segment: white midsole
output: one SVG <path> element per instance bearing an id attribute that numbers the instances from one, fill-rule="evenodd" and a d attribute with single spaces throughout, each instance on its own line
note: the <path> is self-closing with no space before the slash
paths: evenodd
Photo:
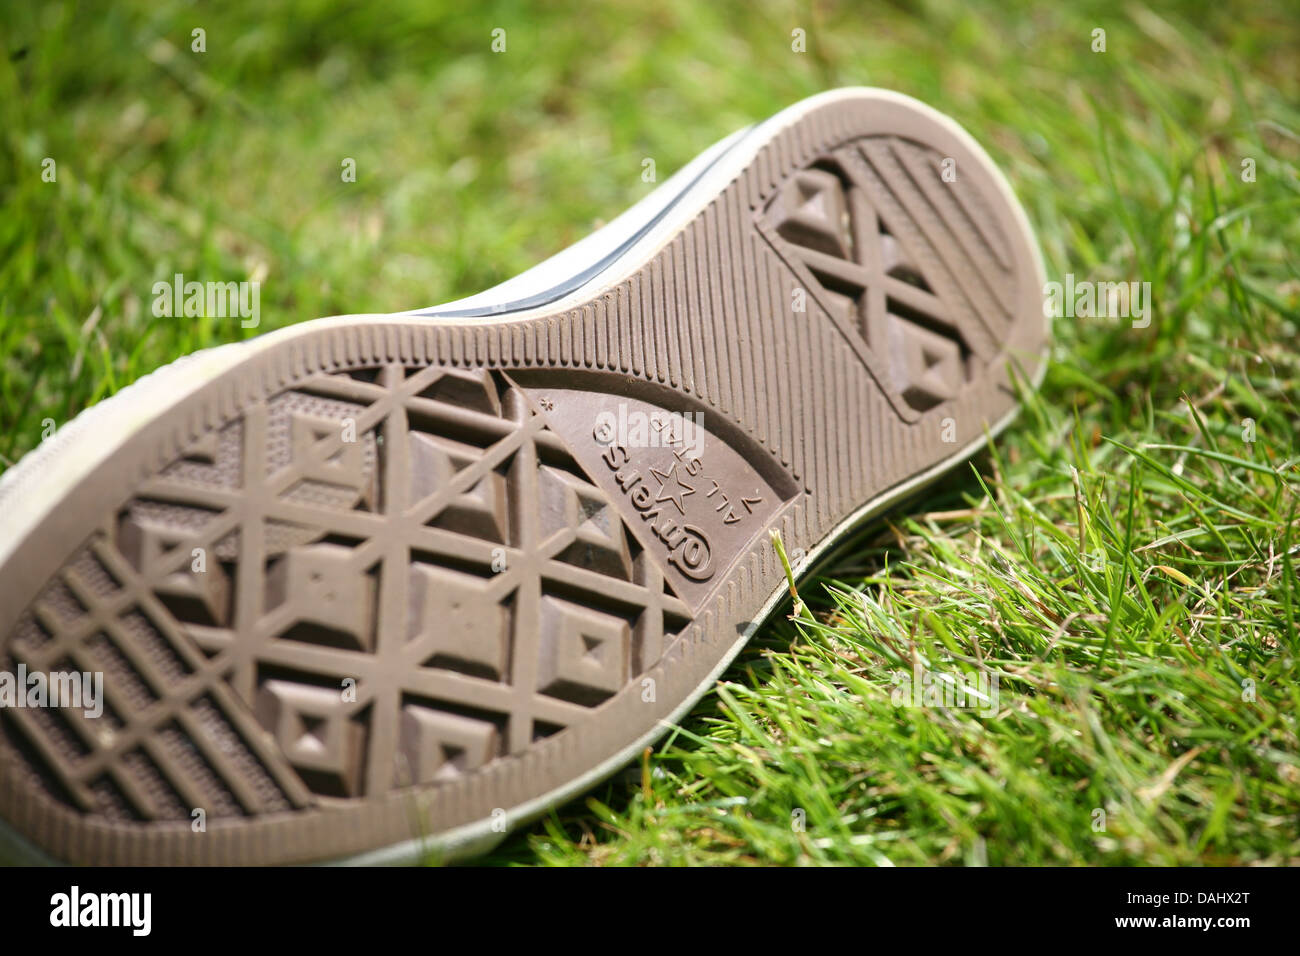
<path id="1" fill-rule="evenodd" d="M 160 369 L 79 415 L 0 478 L 0 567 L 58 504 L 131 436 L 161 414 L 161 408 L 175 404 L 250 357 L 293 338 L 332 327 L 399 321 L 458 324 L 474 320 L 435 314 L 404 313 L 345 315 L 318 319 L 283 328 L 251 340 L 205 350 Z M 618 283 L 650 260 L 752 161 L 767 140 L 814 109 L 846 99 L 865 99 L 902 104 L 925 114 L 962 141 L 983 164 L 1009 204 L 1035 256 L 1041 285 L 1045 278 L 1042 257 L 1027 219 L 1005 178 L 976 141 L 949 117 L 910 97 L 891 91 L 859 86 L 830 91 L 801 101 L 757 126 L 720 141 L 631 210 L 604 229 L 523 274 L 532 276 L 524 286 L 515 286 L 512 279 L 488 292 L 441 307 L 447 309 L 505 301 L 558 282 L 561 270 L 583 265 L 572 253 L 581 246 L 583 262 L 600 251 L 590 241 L 608 236 L 612 246 L 665 206 L 661 193 L 669 195 L 696 164 L 725 148 L 730 149 L 676 203 L 665 217 L 610 267 L 560 299 L 534 308 L 490 317 L 493 322 L 520 322 L 568 310 Z"/>

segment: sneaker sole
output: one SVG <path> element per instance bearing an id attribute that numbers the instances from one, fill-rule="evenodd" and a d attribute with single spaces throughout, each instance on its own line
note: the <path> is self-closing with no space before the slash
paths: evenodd
<path id="1" fill-rule="evenodd" d="M 197 359 L 104 414 L 29 476 L 26 508 L 6 503 L 9 543 L 0 550 L 0 672 L 103 674 L 103 715 L 72 707 L 0 707 L 0 841 L 13 855 L 85 864 L 266 864 L 322 861 L 394 862 L 465 857 L 619 769 L 704 695 L 785 592 L 773 531 L 805 569 L 854 527 L 967 457 L 1015 414 L 1017 379 L 1037 384 L 1046 352 L 1042 263 L 1024 215 L 992 161 L 950 120 L 905 96 L 847 89 L 800 103 L 742 138 L 599 270 L 539 303 L 485 317 L 417 313 L 313 320 Z"/>

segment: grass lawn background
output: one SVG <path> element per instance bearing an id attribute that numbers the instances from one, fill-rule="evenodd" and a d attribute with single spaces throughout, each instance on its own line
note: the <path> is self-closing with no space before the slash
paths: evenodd
<path id="1" fill-rule="evenodd" d="M 324 315 L 419 308 L 483 289 L 558 251 L 648 192 L 642 160 L 654 158 L 660 182 L 713 141 L 808 94 L 851 83 L 891 87 L 929 102 L 961 122 L 1005 169 L 1038 232 L 1051 278 L 1150 281 L 1154 305 L 1149 328 L 1097 317 L 1056 320 L 1054 360 L 1040 394 L 990 451 L 875 529 L 800 590 L 814 621 L 773 620 L 683 725 L 634 768 L 510 838 L 489 860 L 500 863 L 1300 863 L 1297 427 L 1300 386 L 1300 11 L 1293 2 L 1004 4 L 965 0 L 889 4 L 708 2 L 612 3 L 575 10 L 520 3 L 187 4 L 3 3 L 0 21 L 0 468 L 40 443 L 43 430 L 185 352 L 254 334 L 234 320 L 154 318 L 151 287 L 160 279 L 261 280 L 261 331 Z M 894 706 L 895 676 L 919 666 L 940 674 L 981 670 L 1000 679 L 998 712 Z M 807 53 L 791 52 L 792 29 L 806 30 Z M 494 28 L 506 30 L 506 53 L 490 52 Z M 193 29 L 206 30 L 206 53 L 191 51 Z M 44 158 L 56 160 L 57 182 L 41 181 Z M 343 159 L 356 160 L 356 183 L 341 181 Z"/>

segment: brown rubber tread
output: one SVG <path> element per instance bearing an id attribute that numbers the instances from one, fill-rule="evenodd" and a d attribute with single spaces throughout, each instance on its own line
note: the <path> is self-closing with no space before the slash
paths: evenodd
<path id="1" fill-rule="evenodd" d="M 103 671 L 107 711 L 95 720 L 73 710 L 0 709 L 0 821 L 44 853 L 75 864 L 288 863 L 346 858 L 483 823 L 497 810 L 513 827 L 527 807 L 602 767 L 706 689 L 708 679 L 783 586 L 768 531 L 779 530 L 788 549 L 815 552 L 871 506 L 946 462 L 1015 410 L 1011 370 L 1034 379 L 1046 344 L 1037 256 L 1016 211 L 986 166 L 950 128 L 899 102 L 847 98 L 815 108 L 773 138 L 705 208 L 638 267 L 579 306 L 531 318 L 309 324 L 178 400 L 130 435 L 0 566 L 0 669 Z M 663 423 L 665 414 L 701 415 L 704 449 L 640 442 L 602 428 L 603 415 Z M 956 159 L 957 181 L 942 180 L 944 159 Z M 207 815 L 204 833 L 191 828 L 195 808 Z"/>

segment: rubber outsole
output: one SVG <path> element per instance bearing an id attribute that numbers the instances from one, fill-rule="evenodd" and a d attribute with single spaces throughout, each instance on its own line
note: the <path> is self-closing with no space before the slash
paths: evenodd
<path id="1" fill-rule="evenodd" d="M 554 306 L 491 319 L 405 315 L 307 322 L 275 337 L 132 426 L 12 547 L 0 570 L 0 673 L 103 673 L 104 715 L 92 719 L 75 707 L 0 707 L 0 821 L 43 855 L 75 863 L 285 863 L 350 859 L 371 862 L 467 854 L 616 768 L 696 701 L 779 599 L 785 582 L 768 532 L 811 557 L 834 544 L 856 523 L 960 459 L 1015 412 L 1014 374 L 1035 382 L 1043 367 L 1042 266 L 1022 213 L 987 157 L 949 121 L 899 96 L 857 90 L 812 102 L 769 133 L 704 201 L 672 211 L 601 275 Z"/>

